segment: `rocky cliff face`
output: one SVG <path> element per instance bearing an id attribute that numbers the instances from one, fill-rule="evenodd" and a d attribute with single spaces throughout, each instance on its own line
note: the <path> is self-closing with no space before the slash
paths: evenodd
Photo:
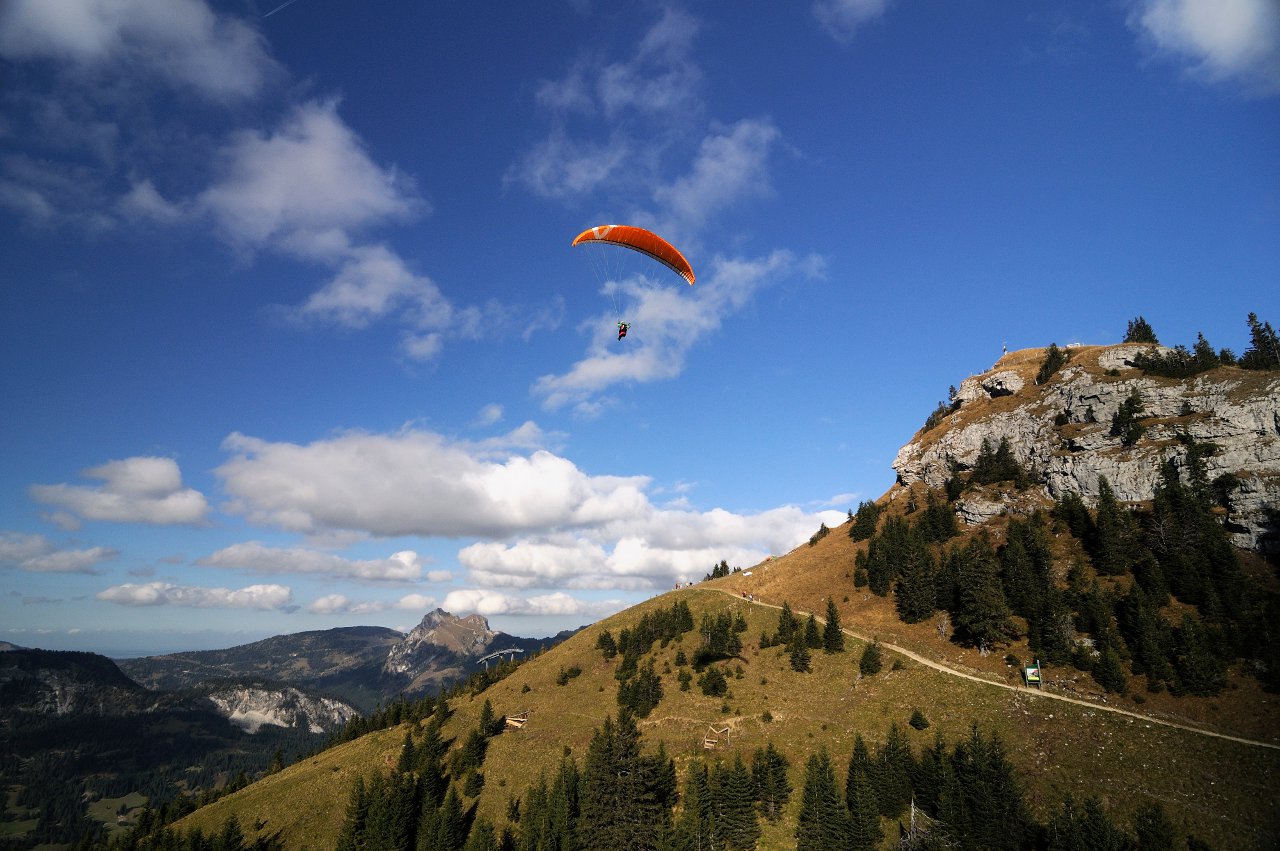
<path id="1" fill-rule="evenodd" d="M 1181 469 L 1186 463 L 1187 439 L 1217 447 L 1206 461 L 1209 481 L 1229 472 L 1239 483 L 1230 494 L 1225 522 L 1237 546 L 1280 553 L 1280 373 L 1222 367 L 1184 380 L 1147 376 L 1133 366 L 1133 356 L 1151 346 L 1072 347 L 1070 361 L 1042 386 L 1033 381 L 1046 350 L 1032 349 L 1006 354 L 991 370 L 963 381 L 956 395 L 958 407 L 933 428 L 923 431 L 899 451 L 893 465 L 903 486 L 920 482 L 941 489 L 955 469 L 971 470 L 985 439 L 992 448 L 1005 438 L 1015 458 L 1031 473 L 1037 485 L 1021 492 L 994 487 L 966 493 L 957 503 L 957 511 L 967 523 L 979 523 L 1008 509 L 1023 510 L 1073 491 L 1090 501 L 1097 496 L 1099 477 L 1104 475 L 1119 500 L 1138 503 L 1152 498 L 1163 465 L 1170 460 Z M 1144 435 L 1130 447 L 1111 434 L 1111 424 L 1122 403 L 1136 392 L 1141 399 Z"/>
<path id="2" fill-rule="evenodd" d="M 472 658 L 483 656 L 498 634 L 490 629 L 487 621 L 482 615 L 474 614 L 461 618 L 437 608 L 424 616 L 423 620 L 401 641 L 392 647 L 384 664 L 384 671 L 393 674 L 412 674 L 432 666 L 428 664 L 446 654 Z"/>
<path id="3" fill-rule="evenodd" d="M 316 734 L 336 731 L 359 713 L 351 706 L 336 699 L 311 697 L 292 687 L 272 688 L 248 686 L 238 686 L 211 691 L 207 696 L 224 716 L 248 733 L 256 733 L 264 724 L 288 728 L 303 727 Z"/>

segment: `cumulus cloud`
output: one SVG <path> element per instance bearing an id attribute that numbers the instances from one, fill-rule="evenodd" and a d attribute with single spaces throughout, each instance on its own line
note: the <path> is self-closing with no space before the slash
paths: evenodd
<path id="1" fill-rule="evenodd" d="M 275 245 L 313 256 L 346 252 L 349 247 L 348 233 L 385 221 L 406 217 L 422 206 L 411 180 L 395 169 L 381 167 L 372 160 L 357 135 L 338 116 L 336 99 L 297 104 L 274 132 L 244 130 L 234 135 L 219 154 L 219 177 L 198 199 L 230 239 L 251 246 Z"/>
<path id="2" fill-rule="evenodd" d="M 810 277 L 821 274 L 821 262 L 814 257 L 798 260 L 785 250 L 754 260 L 714 260 L 711 272 L 692 288 L 652 287 L 640 278 L 616 284 L 626 305 L 625 312 L 639 331 L 624 351 L 610 345 L 612 333 L 606 322 L 595 319 L 587 325 L 595 330 L 585 355 L 563 374 L 541 376 L 531 388 L 534 395 L 542 398 L 544 407 L 552 411 L 572 404 L 580 415 L 588 416 L 598 409 L 602 401 L 599 395 L 613 385 L 628 382 L 644 383 L 674 378 L 683 372 L 688 352 L 696 343 L 719 328 L 725 318 L 744 308 L 759 290 L 779 280 L 799 275 Z"/>
<path id="3" fill-rule="evenodd" d="M 376 164 L 355 132 L 340 118 L 336 99 L 297 104 L 274 131 L 240 131 L 218 152 L 216 180 L 189 206 L 210 218 L 228 243 L 247 250 L 267 249 L 325 267 L 326 279 L 310 296 L 287 312 L 291 318 L 359 329 L 389 317 L 404 328 L 398 352 L 411 361 L 430 361 L 439 355 L 447 339 L 478 339 L 519 326 L 526 334 L 555 323 L 554 314 L 543 308 L 515 311 L 496 303 L 479 306 L 456 306 L 431 278 L 414 270 L 396 250 L 367 236 L 371 228 L 407 219 L 428 210 L 411 179 L 393 167 Z M 165 212 L 144 192 L 137 200 L 144 211 Z"/>
<path id="4" fill-rule="evenodd" d="M 1280 93 L 1280 5 L 1273 0 L 1139 0 L 1129 24 L 1160 54 L 1188 62 L 1191 75 L 1212 82 L 1235 80 L 1259 94 Z"/>
<path id="5" fill-rule="evenodd" d="M 185 586 L 164 582 L 152 582 L 143 584 L 128 583 L 108 588 L 95 595 L 97 599 L 125 606 L 135 607 L 168 605 L 181 607 L 274 610 L 289 610 L 292 597 L 291 588 L 276 584 L 259 584 L 237 589 Z"/>
<path id="6" fill-rule="evenodd" d="M 0 567 L 10 567 L 30 572 L 96 574 L 96 567 L 100 562 L 116 558 L 120 552 L 106 547 L 95 547 L 84 549 L 60 549 L 43 535 L 7 531 L 0 533 Z"/>
<path id="7" fill-rule="evenodd" d="M 307 444 L 275 443 L 233 433 L 223 445 L 236 455 L 216 470 L 232 500 L 229 510 L 246 514 L 251 521 L 296 531 L 355 530 L 382 536 L 415 535 L 454 537 L 495 537 L 558 526 L 592 524 L 624 512 L 645 501 L 641 491 L 647 479 L 589 476 L 567 460 L 541 448 L 523 455 L 511 448 L 501 460 L 493 460 L 499 444 L 491 442 L 480 445 L 452 442 L 433 432 L 408 430 L 392 435 L 353 433 Z M 516 442 L 528 439 L 527 428 L 512 433 Z"/>
<path id="8" fill-rule="evenodd" d="M 183 486 L 178 464 L 171 458 L 139 456 L 113 461 L 81 472 L 84 477 L 103 481 L 97 486 L 63 484 L 33 485 L 28 489 L 33 499 L 43 504 L 57 506 L 65 516 L 88 520 L 164 525 L 200 523 L 206 517 L 209 507 L 201 492 Z"/>
<path id="9" fill-rule="evenodd" d="M 557 587 L 587 589 L 653 590 L 668 587 L 674 582 L 698 580 L 722 559 L 733 565 L 752 565 L 772 554 L 785 552 L 807 539 L 821 522 L 832 526 L 844 521 L 845 515 L 836 511 L 808 512 L 792 505 L 752 514 L 741 514 L 717 508 L 709 511 L 659 509 L 647 504 L 644 509 L 595 528 L 554 535 L 526 537 L 513 543 L 479 542 L 460 550 L 458 558 L 473 583 L 494 587 Z"/>
<path id="10" fill-rule="evenodd" d="M 499 616 L 579 616 L 594 620 L 618 612 L 628 604 L 620 600 L 592 601 L 582 600 L 562 592 L 557 592 L 529 597 L 521 597 L 485 589 L 458 589 L 447 594 L 442 606 L 445 610 L 457 614 L 479 614 L 486 617 Z"/>
<path id="11" fill-rule="evenodd" d="M 0 55 L 10 61 L 51 60 L 69 65 L 87 77 L 144 75 L 164 85 L 219 101 L 237 100 L 255 96 L 278 68 L 268 54 L 261 34 L 237 18 L 216 13 L 203 0 L 9 0 L 0 6 Z"/>
<path id="12" fill-rule="evenodd" d="M 384 536 L 410 535 L 481 539 L 462 548 L 457 557 L 473 583 L 494 588 L 652 589 L 701 576 L 722 559 L 748 565 L 802 543 L 822 521 L 836 526 L 845 516 L 837 511 L 812 512 L 789 506 L 753 513 L 654 506 L 647 493 L 648 478 L 588 475 L 569 460 L 545 449 L 496 451 L 496 445 L 455 442 L 427 431 L 408 430 L 389 435 L 347 434 L 301 446 L 232 434 L 225 446 L 237 454 L 217 471 L 233 500 L 228 509 L 246 514 L 251 521 L 315 535 L 340 530 Z M 375 581 L 419 581 L 423 567 L 413 553 L 400 553 L 386 560 L 355 561 L 307 549 L 274 549 L 250 542 L 230 547 L 201 560 L 201 564 L 270 573 L 310 573 Z M 428 572 L 427 581 L 445 581 L 445 572 Z"/>
<path id="13" fill-rule="evenodd" d="M 307 611 L 316 614 L 371 614 L 391 610 L 424 611 L 436 606 L 434 598 L 418 594 L 406 595 L 394 602 L 376 601 L 355 601 L 341 594 L 334 593 L 319 598 L 307 606 Z"/>
<path id="14" fill-rule="evenodd" d="M 301 548 L 273 548 L 258 542 L 247 542 L 227 547 L 197 561 L 202 566 L 231 569 L 264 574 L 316 574 L 339 580 L 353 579 L 374 582 L 414 582 L 424 579 L 424 559 L 412 550 L 396 552 L 384 559 L 354 560 L 316 550 Z M 432 571 L 425 575 L 430 581 L 445 581 L 452 577 L 448 571 Z"/>
<path id="15" fill-rule="evenodd" d="M 816 0 L 812 6 L 812 10 L 819 23 L 830 36 L 841 42 L 849 42 L 858 30 L 867 23 L 882 16 L 888 4 L 888 0 Z"/>

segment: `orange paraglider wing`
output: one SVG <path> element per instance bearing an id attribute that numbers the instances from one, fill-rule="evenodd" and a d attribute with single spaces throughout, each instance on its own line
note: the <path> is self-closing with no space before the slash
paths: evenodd
<path id="1" fill-rule="evenodd" d="M 600 225 L 582 232 L 572 242 L 573 246 L 588 244 L 604 244 L 620 246 L 639 252 L 665 265 L 686 280 L 692 286 L 695 280 L 693 269 L 681 252 L 660 236 L 640 227 L 621 225 Z"/>

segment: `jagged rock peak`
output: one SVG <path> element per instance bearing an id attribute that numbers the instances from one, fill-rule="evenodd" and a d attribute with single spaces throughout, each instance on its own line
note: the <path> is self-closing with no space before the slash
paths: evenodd
<path id="1" fill-rule="evenodd" d="M 1132 365 L 1136 353 L 1163 350 L 1152 345 L 1068 346 L 1069 361 L 1041 385 L 1035 379 L 1047 350 L 1030 349 L 1007 353 L 990 370 L 962 381 L 951 412 L 900 449 L 893 463 L 901 486 L 922 482 L 932 488 L 942 488 L 954 470 L 971 470 L 985 440 L 993 448 L 1005 439 L 1014 457 L 1032 476 L 1033 486 L 1020 492 L 994 487 L 967 492 L 957 502 L 957 512 L 965 522 L 980 523 L 1005 510 L 1024 510 L 1037 500 L 1045 504 L 1067 492 L 1079 493 L 1088 503 L 1097 498 L 1099 477 L 1105 476 L 1117 498 L 1131 503 L 1151 500 L 1165 462 L 1185 468 L 1188 439 L 1217 447 L 1206 460 L 1208 480 L 1230 473 L 1239 482 L 1229 495 L 1225 523 L 1238 547 L 1280 551 L 1276 512 L 1280 504 L 1280 372 L 1221 367 L 1182 380 L 1146 375 Z M 1136 392 L 1142 403 L 1143 436 L 1129 447 L 1110 427 L 1122 404 Z"/>
<path id="2" fill-rule="evenodd" d="M 478 614 L 459 617 L 438 608 L 425 615 L 420 624 L 411 631 L 406 637 L 391 648 L 384 669 L 399 674 L 411 673 L 423 658 L 438 655 L 441 650 L 468 657 L 482 656 L 498 634 L 489 628 L 487 619 Z"/>

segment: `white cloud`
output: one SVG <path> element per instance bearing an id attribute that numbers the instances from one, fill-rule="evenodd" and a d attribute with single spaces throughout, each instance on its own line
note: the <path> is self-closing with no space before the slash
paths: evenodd
<path id="1" fill-rule="evenodd" d="M 239 19 L 214 12 L 203 0 L 9 0 L 0 6 L 0 56 L 11 61 L 54 60 L 85 72 L 80 78 L 145 75 L 175 89 L 190 90 L 212 100 L 227 101 L 255 96 L 278 68 L 267 53 L 262 35 Z"/>
<path id="2" fill-rule="evenodd" d="M 451 441 L 433 433 L 410 429 L 391 435 L 347 434 L 305 445 L 269 442 L 236 434 L 227 439 L 226 448 L 237 454 L 217 471 L 233 501 L 228 509 L 246 514 L 251 521 L 311 534 L 342 530 L 385 536 L 413 535 L 481 539 L 462 548 L 457 556 L 472 583 L 493 588 L 655 589 L 679 580 L 699 578 L 722 559 L 746 566 L 802 543 L 824 522 L 832 526 L 844 521 L 843 511 L 811 512 L 791 505 L 754 513 L 655 506 L 647 495 L 648 478 L 587 475 L 567 459 L 544 449 L 514 450 L 527 439 L 521 428 L 509 434 L 505 451 L 497 441 L 473 444 Z M 233 546 L 202 560 L 201 564 L 274 573 L 312 573 L 369 580 L 421 581 L 423 565 L 410 553 L 364 562 L 304 549 L 275 549 L 254 543 Z M 430 571 L 426 581 L 448 581 L 448 571 Z"/>
<path id="3" fill-rule="evenodd" d="M 235 433 L 223 445 L 236 455 L 217 470 L 232 501 L 228 509 L 246 514 L 251 521 L 296 531 L 355 530 L 383 536 L 405 535 L 498 537 L 563 525 L 593 524 L 644 502 L 645 479 L 585 475 L 568 460 L 540 448 L 524 456 L 507 447 L 501 460 L 490 460 L 503 451 L 500 440 L 475 445 L 451 441 L 431 432 L 407 430 L 393 435 L 347 434 L 305 445 L 269 442 Z M 511 447 L 528 442 L 530 431 L 523 427 L 510 433 Z"/>
<path id="4" fill-rule="evenodd" d="M 668 587 L 674 582 L 700 579 L 723 558 L 733 566 L 752 566 L 772 554 L 784 553 L 806 540 L 824 522 L 830 526 L 844 521 L 845 515 L 835 511 L 807 512 L 791 505 L 753 514 L 741 514 L 721 509 L 706 511 L 659 509 L 649 506 L 595 528 L 519 540 L 514 543 L 480 542 L 461 549 L 458 557 L 473 583 L 494 587 L 559 587 L 585 589 L 651 590 Z"/>
<path id="5" fill-rule="evenodd" d="M 557 592 L 525 598 L 484 589 L 459 589 L 449 593 L 442 604 L 444 610 L 457 614 L 475 613 L 486 617 L 501 616 L 579 616 L 594 620 L 622 610 L 627 604 L 619 600 L 595 601 L 580 600 L 562 592 Z"/>
<path id="6" fill-rule="evenodd" d="M 1280 4 L 1273 0 L 1140 0 L 1129 22 L 1160 53 L 1190 62 L 1193 75 L 1212 82 L 1234 79 L 1261 94 L 1280 93 Z"/>
<path id="7" fill-rule="evenodd" d="M 181 475 L 177 463 L 171 458 L 138 456 L 110 462 L 81 472 L 84 477 L 103 480 L 100 487 L 64 484 L 32 485 L 29 490 L 33 499 L 40 503 L 57 506 L 75 517 L 88 520 L 166 525 L 200 523 L 208 513 L 208 504 L 200 492 L 182 486 Z"/>
<path id="8" fill-rule="evenodd" d="M 883 15 L 889 0 L 816 0 L 812 6 L 813 13 L 825 31 L 835 39 L 842 42 L 848 42 L 863 25 Z"/>
<path id="9" fill-rule="evenodd" d="M 120 554 L 117 550 L 101 546 L 84 549 L 59 549 L 43 535 L 14 532 L 0 532 L 0 567 L 11 567 L 30 572 L 95 574 L 97 563 L 115 558 Z"/>
<path id="10" fill-rule="evenodd" d="M 503 404 L 495 403 L 491 403 L 484 406 L 477 415 L 476 422 L 478 425 L 485 426 L 493 425 L 502 420 L 504 409 Z"/>
<path id="11" fill-rule="evenodd" d="M 304 301 L 287 312 L 291 318 L 359 329 L 388 318 L 405 328 L 400 337 L 399 354 L 415 362 L 436 359 L 448 339 L 479 339 L 504 333 L 518 325 L 526 334 L 555 321 L 547 309 L 517 310 L 496 303 L 461 308 L 450 301 L 431 278 L 416 271 L 391 246 L 369 240 L 366 233 L 374 227 L 404 220 L 427 209 L 411 180 L 393 167 L 376 164 L 355 132 L 339 116 L 335 99 L 298 104 L 273 132 L 241 131 L 218 153 L 218 178 L 188 206 L 211 217 L 225 240 L 242 249 L 266 249 L 320 265 L 329 270 L 327 279 Z M 150 197 L 135 198 L 150 212 Z"/>
<path id="12" fill-rule="evenodd" d="M 550 411 L 572 404 L 580 415 L 587 415 L 603 401 L 598 395 L 613 385 L 626 382 L 650 382 L 674 378 L 684 371 L 686 355 L 696 343 L 719 328 L 723 320 L 745 307 L 759 290 L 780 279 L 800 275 L 812 277 L 821 273 L 820 261 L 812 257 L 798 262 L 789 252 L 780 251 L 756 260 L 716 260 L 695 287 L 651 286 L 637 278 L 617 285 L 626 304 L 624 312 L 634 329 L 624 349 L 612 344 L 613 332 L 605 318 L 598 317 L 590 323 L 595 330 L 585 356 L 561 375 L 545 375 L 536 380 L 532 391 Z"/>
<path id="13" fill-rule="evenodd" d="M 334 593 L 319 598 L 307 606 L 307 611 L 317 614 L 369 614 L 392 610 L 424 611 L 434 607 L 436 599 L 419 594 L 407 595 L 394 602 L 374 601 L 354 601 L 341 594 Z"/>
<path id="14" fill-rule="evenodd" d="M 175 224 L 182 220 L 185 215 L 181 205 L 170 202 L 161 195 L 148 178 L 135 183 L 130 191 L 120 199 L 117 206 L 120 211 L 126 218 L 168 225 Z"/>
<path id="15" fill-rule="evenodd" d="M 511 167 L 505 178 L 508 183 L 518 183 L 537 195 L 554 198 L 578 197 L 615 182 L 644 186 L 652 181 L 654 168 L 671 135 L 680 135 L 702 113 L 702 72 L 691 59 L 699 23 L 685 11 L 669 8 L 645 34 L 628 60 L 609 63 L 597 59 L 581 60 L 562 79 L 540 83 L 535 98 L 553 119 L 549 134 Z M 608 126 L 597 133 L 580 132 L 570 126 L 574 120 L 584 118 L 604 121 Z"/>
<path id="16" fill-rule="evenodd" d="M 397 552 L 384 559 L 360 560 L 347 559 L 333 554 L 304 548 L 272 548 L 257 542 L 248 542 L 227 547 L 197 561 L 200 566 L 239 570 L 264 574 L 316 574 L 335 579 L 352 579 L 376 582 L 414 582 L 423 579 L 424 559 L 415 552 L 409 550 Z M 442 573 L 446 580 L 451 575 L 446 571 Z M 434 571 L 431 576 L 440 576 L 442 572 Z"/>
<path id="17" fill-rule="evenodd" d="M 290 587 L 274 584 L 259 584 L 236 589 L 182 586 L 164 582 L 152 582 L 143 584 L 124 584 L 107 588 L 96 595 L 96 599 L 132 607 L 169 605 L 177 607 L 276 610 L 287 610 L 292 599 Z"/>
<path id="18" fill-rule="evenodd" d="M 703 140 L 690 173 L 668 185 L 660 187 L 655 191 L 655 200 L 661 204 L 672 224 L 663 231 L 685 231 L 702 227 L 710 216 L 748 197 L 768 195 L 771 191 L 766 168 L 769 152 L 781 134 L 771 121 L 763 119 L 742 120 L 725 132 L 708 136 Z"/>
<path id="19" fill-rule="evenodd" d="M 298 104 L 273 133 L 245 130 L 237 133 L 219 154 L 220 178 L 200 196 L 199 202 L 233 241 L 251 246 L 276 245 L 310 257 L 341 255 L 349 251 L 349 232 L 412 214 L 422 206 L 409 179 L 393 168 L 383 168 L 373 162 L 358 136 L 339 118 L 335 99 Z"/>

